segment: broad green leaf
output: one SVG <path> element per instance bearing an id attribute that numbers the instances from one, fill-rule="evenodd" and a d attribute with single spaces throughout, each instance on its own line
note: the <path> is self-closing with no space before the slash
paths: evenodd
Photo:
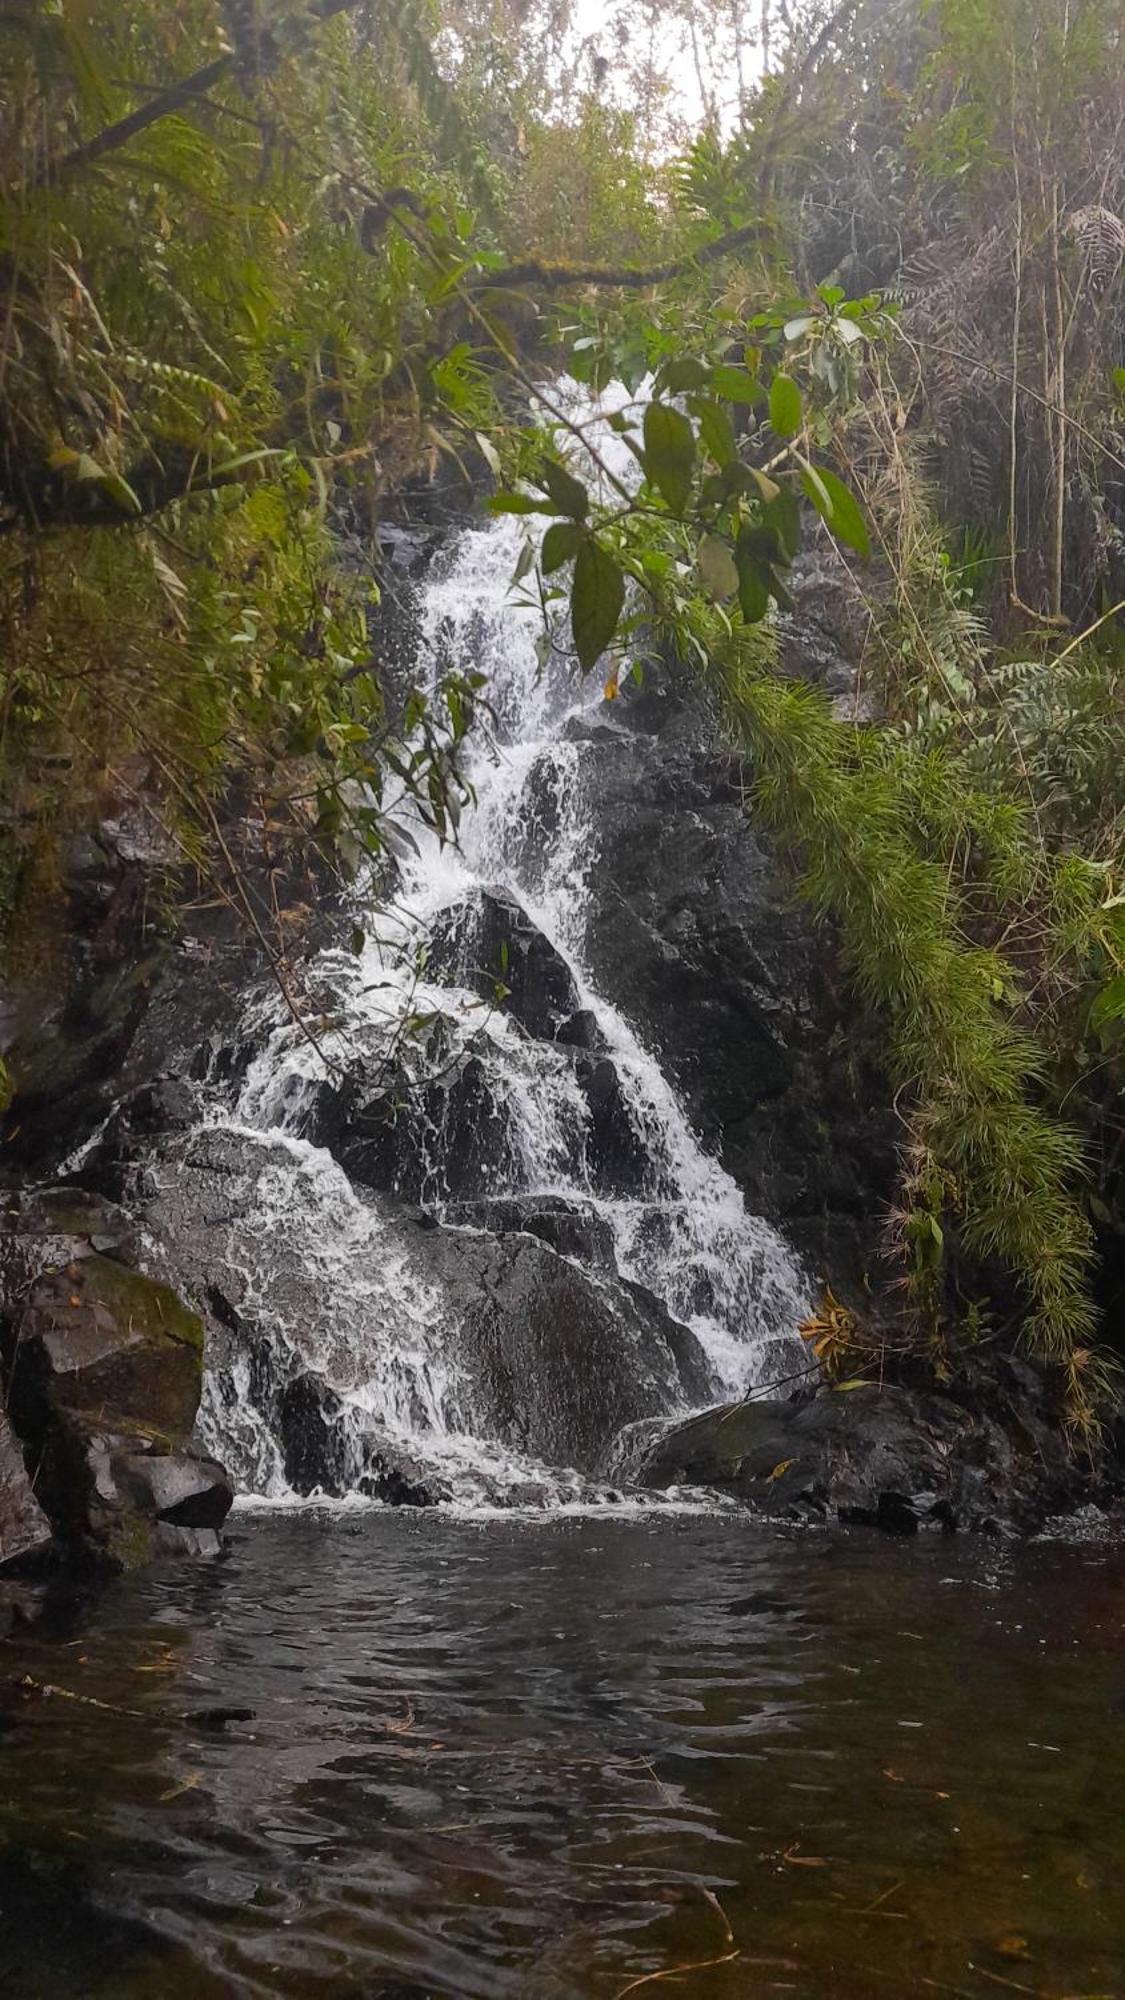
<path id="1" fill-rule="evenodd" d="M 704 535 L 699 542 L 696 553 L 696 566 L 704 590 L 713 601 L 721 602 L 734 595 L 739 588 L 740 579 L 730 547 L 718 536 Z"/>
<path id="2" fill-rule="evenodd" d="M 776 501 L 782 489 L 776 482 L 765 473 L 754 467 L 748 469 L 761 501 L 764 507 L 771 505 Z"/>
<path id="3" fill-rule="evenodd" d="M 769 397 L 769 417 L 772 428 L 779 437 L 786 438 L 793 436 L 801 429 L 803 406 L 801 392 L 795 380 L 784 372 L 779 372 L 772 378 Z"/>
<path id="4" fill-rule="evenodd" d="M 764 618 L 768 609 L 770 591 L 768 574 L 749 551 L 740 546 L 737 553 L 736 562 L 739 602 L 743 618 L 747 624 L 756 624 Z"/>
<path id="5" fill-rule="evenodd" d="M 589 503 L 586 486 L 555 460 L 543 458 L 537 477 L 537 483 L 543 487 L 555 504 L 555 511 L 569 516 L 576 520 L 583 520 L 588 512 Z"/>
<path id="6" fill-rule="evenodd" d="M 571 621 L 575 648 L 581 668 L 585 673 L 592 668 L 613 638 L 624 603 L 625 588 L 622 570 L 615 557 L 593 538 L 583 540 L 576 558 L 571 597 Z"/>
<path id="7" fill-rule="evenodd" d="M 700 435 L 708 452 L 717 465 L 723 468 L 737 459 L 737 447 L 733 429 L 729 416 L 718 402 L 701 399 L 692 403 L 698 418 Z"/>
<path id="8" fill-rule="evenodd" d="M 540 566 L 545 576 L 552 573 L 577 554 L 584 532 L 576 522 L 565 521 L 552 524 L 544 535 L 540 560 Z"/>
<path id="9" fill-rule="evenodd" d="M 796 495 L 790 486 L 781 486 L 773 499 L 765 503 L 762 510 L 763 521 L 775 532 L 782 554 L 791 561 L 800 547 L 801 520 L 800 509 Z"/>
<path id="10" fill-rule="evenodd" d="M 474 435 L 480 450 L 494 476 L 499 480 L 501 476 L 501 466 L 500 459 L 495 447 L 487 436 L 478 430 Z"/>
<path id="11" fill-rule="evenodd" d="M 687 417 L 666 403 L 650 402 L 644 413 L 644 462 L 646 473 L 674 513 L 682 514 L 689 498 L 695 455 L 695 439 L 691 424 Z"/>
<path id="12" fill-rule="evenodd" d="M 826 521 L 831 521 L 833 507 L 831 497 L 818 470 L 810 463 L 806 461 L 803 465 L 800 474 L 801 484 L 807 496 Z"/>
<path id="13" fill-rule="evenodd" d="M 1091 1006 L 1088 1019 L 1088 1026 L 1091 1032 L 1096 1032 L 1115 1021 L 1125 1019 L 1125 975 L 1115 975 L 1097 994 Z"/>
<path id="14" fill-rule="evenodd" d="M 662 393 L 673 395 L 701 388 L 707 380 L 709 372 L 707 365 L 693 357 L 682 357 L 667 364 L 660 372 L 660 389 Z"/>
<path id="15" fill-rule="evenodd" d="M 141 502 L 131 485 L 121 474 L 108 470 L 102 477 L 100 483 L 103 492 L 123 513 L 139 515 L 143 512 Z"/>
<path id="16" fill-rule="evenodd" d="M 758 378 L 748 369 L 729 364 L 720 364 L 711 371 L 710 384 L 715 394 L 733 403 L 752 404 L 763 399 L 764 391 Z"/>
<path id="17" fill-rule="evenodd" d="M 836 475 L 826 468 L 807 465 L 801 471 L 801 483 L 808 496 L 835 536 L 866 557 L 870 555 L 870 542 L 866 523 L 859 505 L 851 491 Z"/>
<path id="18" fill-rule="evenodd" d="M 535 513 L 550 514 L 556 511 L 554 506 L 548 502 L 525 495 L 502 492 L 489 497 L 488 504 L 489 510 L 495 514 L 505 514 L 526 515 Z"/>

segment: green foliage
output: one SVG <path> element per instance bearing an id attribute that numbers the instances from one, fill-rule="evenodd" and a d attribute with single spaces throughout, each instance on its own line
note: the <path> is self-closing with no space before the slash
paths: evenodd
<path id="1" fill-rule="evenodd" d="M 0 768 L 8 824 L 18 842 L 61 808 L 39 772 L 65 761 L 72 812 L 100 786 L 145 795 L 186 859 L 206 871 L 217 865 L 215 808 L 237 775 L 274 840 L 323 845 L 347 868 L 395 838 L 383 795 L 413 794 L 422 815 L 446 830 L 461 791 L 457 750 L 475 711 L 476 689 L 450 681 L 412 720 L 409 746 L 387 724 L 368 636 L 369 588 L 339 560 L 335 512 L 376 506 L 380 479 L 403 477 L 441 451 L 455 464 L 496 415 L 486 368 L 466 340 L 443 335 L 441 295 L 449 271 L 464 267 L 476 184 L 456 103 L 434 68 L 416 11 L 393 0 L 375 8 L 370 38 L 330 4 L 288 5 L 270 15 L 196 0 L 172 12 L 154 2 L 129 12 L 92 0 L 85 7 L 9 9 L 0 25 L 0 72 L 10 113 L 1 136 L 0 281 L 7 330 L 0 366 L 0 559 L 7 621 Z M 129 118 L 171 91 L 161 116 L 134 132 Z M 192 75 L 205 79 L 178 99 L 174 87 Z M 380 199 L 409 183 L 403 206 Z"/>

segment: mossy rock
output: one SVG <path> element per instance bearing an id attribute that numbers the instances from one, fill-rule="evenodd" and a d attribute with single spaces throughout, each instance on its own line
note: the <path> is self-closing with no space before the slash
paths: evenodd
<path id="1" fill-rule="evenodd" d="M 96 1252 L 37 1279 L 20 1321 L 10 1362 L 12 1406 L 23 1436 L 32 1436 L 53 1416 L 81 1416 L 115 1430 L 142 1428 L 167 1438 L 172 1447 L 185 1446 L 194 1427 L 202 1384 L 203 1330 L 201 1321 L 171 1288 Z"/>

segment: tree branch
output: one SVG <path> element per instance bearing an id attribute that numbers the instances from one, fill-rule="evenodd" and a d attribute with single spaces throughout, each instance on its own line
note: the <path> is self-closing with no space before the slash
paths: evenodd
<path id="1" fill-rule="evenodd" d="M 192 74 L 160 91 L 146 103 L 102 130 L 57 161 L 44 167 L 36 185 L 55 184 L 94 164 L 164 118 L 188 107 L 232 73 L 236 66 L 236 57 L 232 51 L 218 58 Z M 322 23 L 361 4 L 361 0 L 317 0 L 316 13 Z"/>
<path id="2" fill-rule="evenodd" d="M 32 532 L 43 532 L 56 527 L 122 527 L 158 513 L 175 501 L 215 490 L 244 478 L 246 466 L 210 471 L 198 452 L 180 447 L 160 458 L 150 453 L 126 470 L 124 476 L 139 504 L 139 512 L 122 506 L 94 480 L 75 482 L 44 462 L 22 460 L 9 444 L 0 441 L 0 500 L 10 511 L 9 528 L 19 523 Z"/>
<path id="3" fill-rule="evenodd" d="M 551 264 L 535 258 L 525 260 L 488 272 L 468 281 L 467 287 L 475 291 L 519 284 L 536 284 L 555 291 L 575 284 L 640 290 L 670 281 L 712 264 L 750 242 L 770 239 L 773 231 L 768 223 L 756 220 L 677 258 L 646 268 L 619 266 Z"/>

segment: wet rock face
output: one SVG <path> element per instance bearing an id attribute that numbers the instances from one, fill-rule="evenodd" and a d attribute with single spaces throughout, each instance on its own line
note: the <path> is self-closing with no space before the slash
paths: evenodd
<path id="1" fill-rule="evenodd" d="M 661 1488 L 686 1482 L 718 1489 L 773 1517 L 838 1519 L 910 1534 L 923 1527 L 970 1530 L 1029 1529 L 1078 1503 L 1084 1480 L 1050 1419 L 1042 1382 L 1020 1364 L 1005 1364 L 1007 1379 L 1000 1397 L 977 1392 L 971 1403 L 955 1397 L 873 1385 L 841 1395 L 827 1390 L 786 1401 L 751 1402 L 702 1415 L 660 1437 L 642 1453 L 637 1475 L 642 1485 Z"/>
<path id="2" fill-rule="evenodd" d="M 694 1125 L 744 1191 L 750 1208 L 772 1219 L 836 1281 L 857 1280 L 877 1261 L 878 1228 L 894 1182 L 896 1133 L 874 1046 L 864 1042 L 836 962 L 832 935 L 816 929 L 795 900 L 792 882 L 755 833 L 742 799 L 743 772 L 718 748 L 716 726 L 659 677 L 632 700 L 623 695 L 618 726 L 583 723 L 585 783 L 595 807 L 598 852 L 591 873 L 586 949 L 599 987 L 636 1025 L 677 1085 Z"/>
<path id="3" fill-rule="evenodd" d="M 438 1045 L 429 1057 L 434 1074 L 416 1079 L 397 1068 L 357 1066 L 344 1078 L 319 1084 L 306 1124 L 306 1135 L 316 1144 L 326 1146 L 354 1182 L 410 1202 L 471 1198 L 481 1187 L 502 1176 L 517 1143 L 510 1107 L 495 1093 L 484 1054 L 470 1043 L 445 1063 Z"/>
<path id="4" fill-rule="evenodd" d="M 20 1446 L 5 1415 L 0 1412 L 0 1571 L 14 1564 L 27 1561 L 45 1551 L 51 1540 L 51 1526 L 33 1491 Z"/>
<path id="5" fill-rule="evenodd" d="M 642 1286 L 629 1284 L 609 1272 L 593 1277 L 556 1253 L 537 1237 L 519 1234 L 493 1239 L 438 1229 L 426 1238 L 429 1266 L 457 1305 L 461 1322 L 457 1350 L 470 1387 L 478 1430 L 522 1452 L 585 1473 L 604 1472 L 616 1434 L 627 1424 L 660 1411 L 707 1401 L 712 1387 L 705 1357 L 694 1334 L 674 1320 Z"/>
<path id="6" fill-rule="evenodd" d="M 464 1204 L 449 1211 L 454 1228 L 369 1191 L 353 1190 L 349 1250 L 329 1278 L 320 1262 L 315 1213 L 307 1237 L 294 1230 L 294 1217 L 309 1212 L 309 1187 L 295 1193 L 302 1162 L 275 1140 L 204 1128 L 151 1154 L 136 1191 L 139 1214 L 209 1321 L 209 1367 L 215 1396 L 261 1417 L 260 1430 L 279 1441 L 284 1475 L 299 1491 L 337 1493 L 355 1487 L 414 1505 L 447 1496 L 440 1477 L 403 1462 L 376 1428 L 365 1431 L 351 1392 L 420 1324 L 449 1380 L 464 1427 L 555 1465 L 598 1473 L 622 1425 L 707 1402 L 711 1380 L 700 1344 L 644 1288 L 619 1279 L 610 1259 L 587 1269 L 570 1260 L 566 1248 L 603 1257 L 609 1248 L 595 1212 L 544 1197 Z M 322 1200 L 338 1225 L 344 1186 L 325 1185 Z M 399 1272 L 397 1302 L 383 1274 Z"/>
<path id="7" fill-rule="evenodd" d="M 498 1010 L 515 1018 L 534 1039 L 559 1039 L 580 1011 L 578 992 L 567 962 L 536 926 L 515 896 L 500 888 L 484 890 L 438 922 L 430 942 L 429 971 L 447 974 L 486 1001 L 497 997 Z"/>
<path id="8" fill-rule="evenodd" d="M 0 1234 L 0 1328 L 8 1411 L 25 1460 L 36 1468 L 36 1501 L 64 1551 L 128 1568 L 157 1551 L 164 1528 L 213 1532 L 220 1527 L 234 1496 L 223 1468 L 192 1453 L 189 1446 L 199 1401 L 202 1369 L 202 1325 L 174 1290 L 133 1268 L 139 1245 L 135 1224 L 119 1208 L 80 1189 L 41 1190 L 8 1204 Z"/>
<path id="9" fill-rule="evenodd" d="M 612 1227 L 591 1203 L 578 1203 L 554 1194 L 487 1198 L 445 1205 L 439 1218 L 448 1227 L 476 1229 L 500 1236 L 525 1233 L 539 1238 L 559 1253 L 588 1265 L 615 1269 L 615 1251 Z"/>
<path id="10" fill-rule="evenodd" d="M 284 1387 L 278 1403 L 279 1438 L 286 1478 L 294 1491 L 306 1497 L 319 1493 L 334 1499 L 356 1491 L 389 1505 L 423 1507 L 437 1505 L 451 1496 L 441 1479 L 426 1474 L 403 1454 L 371 1435 L 364 1435 L 350 1416 L 345 1400 L 321 1376 L 309 1371 L 294 1376 Z"/>

